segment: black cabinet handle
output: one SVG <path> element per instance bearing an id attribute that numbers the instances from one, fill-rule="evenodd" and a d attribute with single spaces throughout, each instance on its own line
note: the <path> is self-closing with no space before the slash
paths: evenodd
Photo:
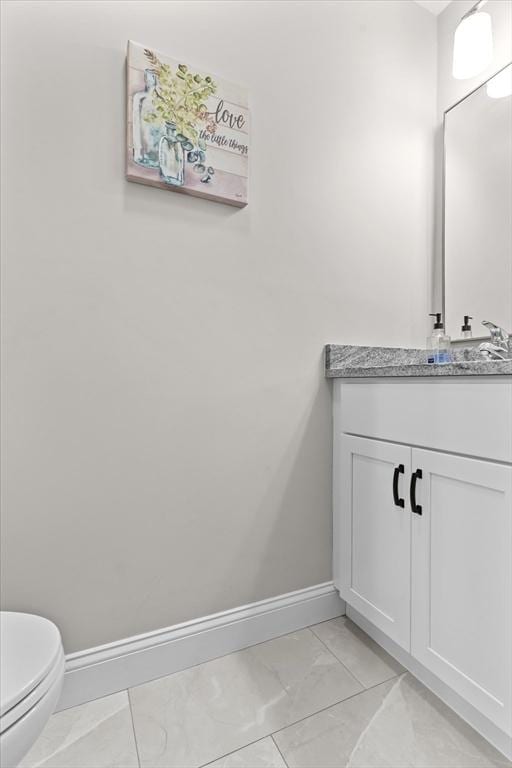
<path id="1" fill-rule="evenodd" d="M 410 487 L 410 501 L 412 512 L 419 515 L 422 515 L 422 506 L 416 503 L 416 485 L 417 479 L 422 479 L 422 469 L 418 469 L 412 473 Z"/>
<path id="2" fill-rule="evenodd" d="M 393 481 L 393 497 L 395 506 L 403 508 L 405 505 L 405 500 L 399 497 L 398 483 L 400 474 L 405 474 L 405 468 L 403 464 L 401 464 L 394 468 Z"/>

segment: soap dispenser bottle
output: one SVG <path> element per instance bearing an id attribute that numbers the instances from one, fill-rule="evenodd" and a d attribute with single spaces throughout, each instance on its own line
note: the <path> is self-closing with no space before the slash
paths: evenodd
<path id="1" fill-rule="evenodd" d="M 464 316 L 464 321 L 461 329 L 462 339 L 472 339 L 472 328 L 470 322 L 473 318 L 470 316 Z"/>
<path id="2" fill-rule="evenodd" d="M 450 338 L 445 332 L 441 313 L 432 313 L 429 315 L 436 318 L 431 336 L 427 338 L 427 362 L 430 364 L 441 364 L 451 362 Z"/>

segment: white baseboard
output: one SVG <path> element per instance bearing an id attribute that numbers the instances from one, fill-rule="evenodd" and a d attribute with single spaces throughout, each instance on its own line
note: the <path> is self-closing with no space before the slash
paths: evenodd
<path id="1" fill-rule="evenodd" d="M 205 617 L 71 654 L 66 657 L 66 670 L 62 694 L 57 707 L 58 711 L 173 673 L 209 660 L 343 614 L 345 606 L 332 582 L 328 582 Z"/>
<path id="2" fill-rule="evenodd" d="M 512 760 L 512 738 L 494 724 L 454 691 L 398 645 L 351 606 L 346 605 L 346 615 L 428 688 L 487 740 L 508 758 Z"/>

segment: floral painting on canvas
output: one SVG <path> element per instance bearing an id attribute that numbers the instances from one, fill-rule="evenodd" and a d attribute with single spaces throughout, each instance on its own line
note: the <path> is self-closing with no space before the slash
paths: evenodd
<path id="1" fill-rule="evenodd" d="M 247 205 L 248 160 L 249 150 L 249 115 L 247 93 L 245 89 L 137 43 L 129 41 L 127 64 L 127 178 L 131 181 L 197 196 L 240 207 Z"/>

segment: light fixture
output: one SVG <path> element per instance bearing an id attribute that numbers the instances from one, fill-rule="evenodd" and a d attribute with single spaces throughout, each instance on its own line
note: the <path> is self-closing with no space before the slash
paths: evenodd
<path id="1" fill-rule="evenodd" d="M 462 18 L 455 31 L 453 57 L 453 76 L 457 79 L 467 79 L 479 74 L 491 63 L 493 49 L 492 30 L 492 23 L 490 15 L 480 10 L 488 0 L 479 0 Z"/>
<path id="2" fill-rule="evenodd" d="M 494 99 L 506 97 L 512 95 L 512 64 L 506 67 L 487 82 L 486 89 L 487 94 L 489 97 Z"/>

